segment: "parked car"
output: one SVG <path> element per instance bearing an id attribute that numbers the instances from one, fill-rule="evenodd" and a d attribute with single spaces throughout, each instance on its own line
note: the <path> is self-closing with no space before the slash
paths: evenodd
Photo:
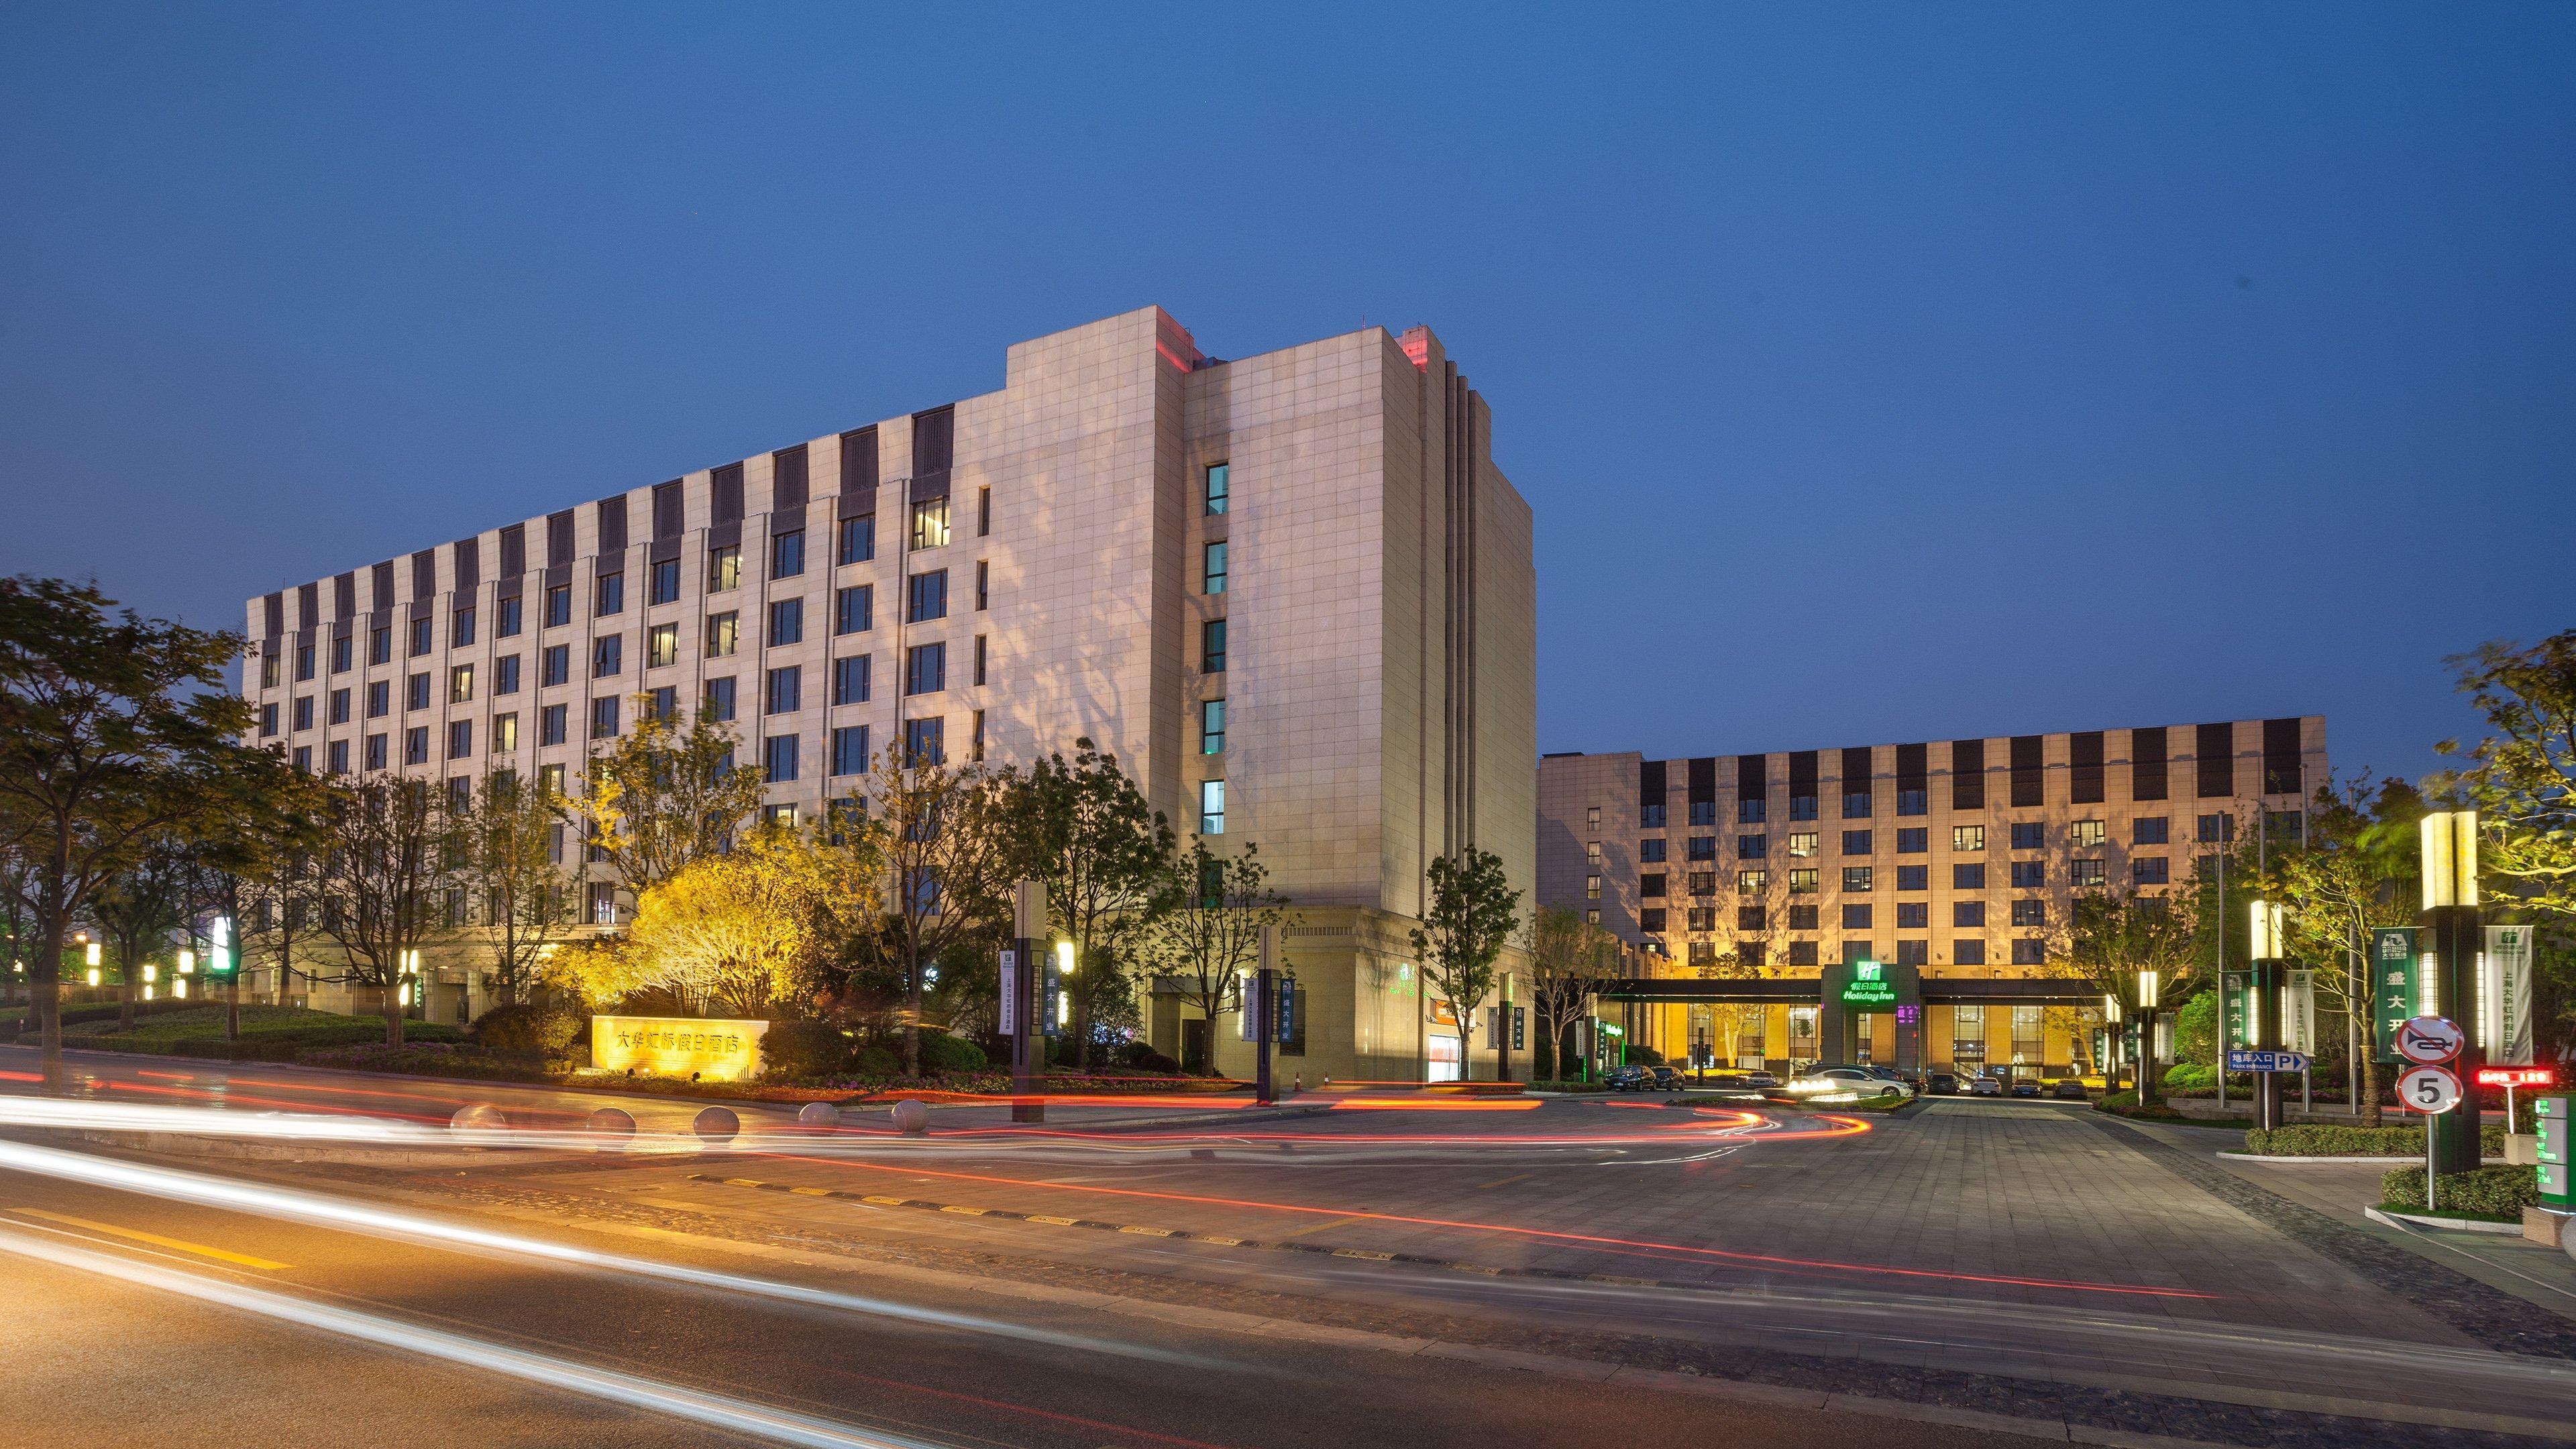
<path id="1" fill-rule="evenodd" d="M 1957 1075 L 1949 1072 L 1931 1072 L 1926 1079 L 1927 1095 L 1957 1095 L 1960 1088 Z"/>
<path id="2" fill-rule="evenodd" d="M 2042 1094 L 2041 1085 L 2034 1079 L 2015 1079 L 2008 1086 L 2009 1095 L 2016 1098 L 2038 1099 Z"/>
<path id="3" fill-rule="evenodd" d="M 1739 1074 L 1732 1084 L 1754 1089 L 1776 1089 L 1782 1085 L 1782 1079 L 1777 1075 L 1765 1069 L 1754 1069 Z"/>
<path id="4" fill-rule="evenodd" d="M 2003 1089 L 2001 1081 L 1993 1077 L 1979 1074 L 1969 1077 L 1967 1094 L 1973 1097 L 2002 1097 Z"/>
<path id="5" fill-rule="evenodd" d="M 1626 1065 L 1610 1069 L 1602 1078 L 1606 1089 L 1613 1092 L 1648 1090 L 1652 1084 L 1652 1075 L 1649 1068 L 1635 1065 Z"/>
<path id="6" fill-rule="evenodd" d="M 1652 1075 L 1653 1088 L 1659 1090 L 1680 1090 L 1684 1085 L 1684 1080 L 1680 1073 L 1670 1066 L 1658 1065 L 1648 1069 Z"/>
<path id="7" fill-rule="evenodd" d="M 2051 1098 L 2061 1100 L 2090 1101 L 2090 1096 L 2082 1080 L 2070 1077 L 2056 1082 L 2050 1093 Z"/>
<path id="8" fill-rule="evenodd" d="M 1882 1077 L 1873 1068 L 1853 1066 L 1815 1067 L 1786 1084 L 1785 1091 L 1798 1096 L 1832 1096 L 1844 1094 L 1860 1097 L 1893 1095 L 1912 1096 L 1912 1088 L 1900 1078 L 1892 1080 Z"/>

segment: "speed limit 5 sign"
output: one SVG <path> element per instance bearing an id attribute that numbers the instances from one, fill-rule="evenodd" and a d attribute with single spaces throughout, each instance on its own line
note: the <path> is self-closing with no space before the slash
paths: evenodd
<path id="1" fill-rule="evenodd" d="M 2429 1115 L 2446 1113 L 2458 1107 L 2462 1100 L 2462 1088 L 2457 1075 L 2442 1067 L 2425 1066 L 2414 1068 L 2403 1074 L 2396 1087 L 2399 1101 L 2408 1109 Z"/>

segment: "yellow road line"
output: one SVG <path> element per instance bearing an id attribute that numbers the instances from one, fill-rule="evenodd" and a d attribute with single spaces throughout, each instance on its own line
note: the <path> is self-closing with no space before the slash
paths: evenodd
<path id="1" fill-rule="evenodd" d="M 1521 1173 L 1478 1185 L 1470 1191 L 1482 1191 L 1528 1178 L 1535 1175 L 1534 1173 Z"/>
<path id="2" fill-rule="evenodd" d="M 1318 1222 L 1280 1234 L 1279 1239 L 1284 1241 L 1364 1220 L 1358 1217 L 1343 1217 Z"/>
<path id="3" fill-rule="evenodd" d="M 179 1250 L 242 1266 L 271 1271 L 286 1269 L 293 1265 L 146 1232 L 33 1208 L 19 1208 L 14 1210 L 22 1215 L 119 1237 L 156 1246 Z"/>

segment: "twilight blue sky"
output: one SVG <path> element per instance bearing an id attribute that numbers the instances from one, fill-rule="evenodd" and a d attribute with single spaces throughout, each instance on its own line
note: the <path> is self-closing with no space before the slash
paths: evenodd
<path id="1" fill-rule="evenodd" d="M 1172 309 L 1210 353 L 1233 357 L 1376 323 L 1431 322 L 1496 409 L 1496 456 L 1539 512 L 1541 748 L 1714 753 L 2324 711 L 2339 766 L 2415 774 L 2467 719 L 2438 660 L 2482 640 L 2576 628 L 2576 10 L 2563 5 L 1622 7 L 1137 8 L 1109 21 L 1082 7 L 21 5 L 0 18 L 0 572 L 90 573 L 140 608 L 238 628 L 243 596 L 710 463 L 998 386 L 1006 343 L 1150 302 Z"/>

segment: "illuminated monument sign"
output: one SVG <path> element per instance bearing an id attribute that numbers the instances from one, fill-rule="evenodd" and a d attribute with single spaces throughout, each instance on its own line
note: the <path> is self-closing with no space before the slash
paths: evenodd
<path id="1" fill-rule="evenodd" d="M 593 1064 L 611 1071 L 638 1069 L 656 1074 L 720 1081 L 748 1079 L 761 1073 L 759 1044 L 769 1025 L 767 1021 L 625 1017 L 601 1015 L 592 1019 Z"/>
<path id="2" fill-rule="evenodd" d="M 1897 1004 L 1897 994 L 1894 984 L 1884 978 L 1881 962 L 1862 961 L 1853 964 L 1853 979 L 1845 985 L 1840 995 L 1840 1002 L 1847 1007 L 1870 1009 L 1893 1009 Z"/>

